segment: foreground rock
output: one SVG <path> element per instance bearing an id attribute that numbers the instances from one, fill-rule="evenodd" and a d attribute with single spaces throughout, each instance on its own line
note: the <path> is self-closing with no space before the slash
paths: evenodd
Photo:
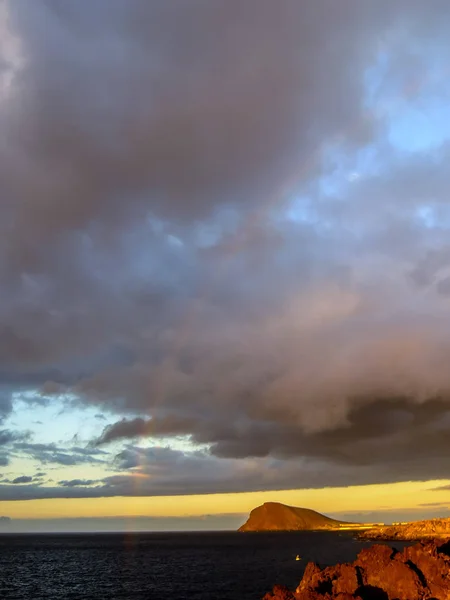
<path id="1" fill-rule="evenodd" d="M 275 586 L 272 592 L 265 595 L 263 600 L 425 600 L 450 600 L 450 543 L 426 541 L 406 548 L 401 552 L 384 545 L 378 545 L 362 550 L 353 564 L 342 564 L 322 569 L 315 563 L 308 563 L 303 578 L 296 590 L 292 591 L 283 586 Z"/>
<path id="2" fill-rule="evenodd" d="M 365 539 L 378 540 L 408 540 L 431 539 L 441 538 L 442 539 L 450 539 L 450 518 L 435 519 L 411 522 L 402 524 L 372 528 L 360 534 L 360 538 Z"/>
<path id="3" fill-rule="evenodd" d="M 353 525 L 351 524 L 335 520 L 310 509 L 294 507 L 274 502 L 268 502 L 252 510 L 246 523 L 239 528 L 240 532 L 253 531 L 294 531 L 317 530 L 335 530 L 340 528 L 344 525 Z"/>

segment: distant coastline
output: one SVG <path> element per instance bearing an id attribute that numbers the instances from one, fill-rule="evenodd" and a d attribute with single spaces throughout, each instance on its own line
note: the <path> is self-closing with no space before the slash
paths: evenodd
<path id="1" fill-rule="evenodd" d="M 450 539 L 450 518 L 437 518 L 435 519 L 397 523 L 391 525 L 374 527 L 362 532 L 359 536 L 360 539 L 389 541 L 410 541 L 432 539 Z"/>

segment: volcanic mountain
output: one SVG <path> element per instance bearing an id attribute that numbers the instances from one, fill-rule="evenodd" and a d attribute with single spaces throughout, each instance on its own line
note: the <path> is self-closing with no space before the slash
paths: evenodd
<path id="1" fill-rule="evenodd" d="M 310 509 L 293 507 L 274 502 L 267 502 L 251 511 L 250 515 L 246 523 L 241 526 L 238 531 L 244 532 L 251 531 L 269 531 L 334 530 L 339 529 L 341 525 L 350 525 L 350 523 L 346 523 L 330 518 Z"/>

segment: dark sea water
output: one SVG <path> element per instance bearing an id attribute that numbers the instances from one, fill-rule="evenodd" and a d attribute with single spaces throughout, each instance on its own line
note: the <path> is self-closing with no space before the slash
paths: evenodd
<path id="1" fill-rule="evenodd" d="M 353 560 L 360 549 L 372 543 L 353 540 L 352 534 L 319 532 L 273 533 L 202 532 L 198 533 L 172 533 L 0 535 L 0 600 L 82 600 L 143 599 L 204 600 L 258 600 L 278 582 L 294 588 L 298 584 L 307 562 L 312 560 L 324 565 Z M 302 557 L 301 561 L 294 560 L 297 553 Z"/>

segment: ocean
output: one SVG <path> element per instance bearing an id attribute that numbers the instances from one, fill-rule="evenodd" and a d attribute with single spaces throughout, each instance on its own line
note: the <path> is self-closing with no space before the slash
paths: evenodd
<path id="1" fill-rule="evenodd" d="M 197 533 L 47 534 L 0 534 L 0 599 L 5 600 L 112 600 L 118 599 L 149 600 L 165 598 L 169 600 L 258 600 L 278 582 L 295 588 L 301 578 L 307 562 L 312 560 L 324 565 L 354 560 L 359 550 L 373 543 L 354 540 L 351 533 L 309 532 L 275 533 L 201 532 Z M 406 544 L 395 542 L 395 546 L 400 548 Z M 296 555 L 300 555 L 301 561 L 295 561 Z"/>

